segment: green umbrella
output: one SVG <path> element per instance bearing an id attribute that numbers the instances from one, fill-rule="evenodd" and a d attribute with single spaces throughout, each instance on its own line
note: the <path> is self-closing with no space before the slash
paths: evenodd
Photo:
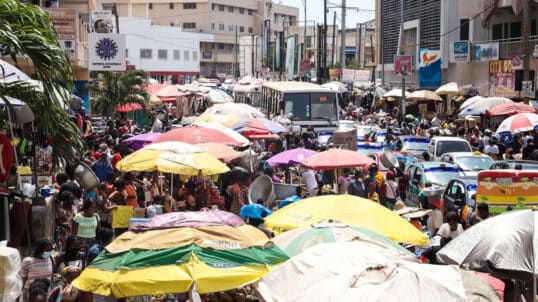
<path id="1" fill-rule="evenodd" d="M 404 117 L 407 119 L 414 120 L 415 118 L 416 117 L 412 114 L 408 114 Z"/>

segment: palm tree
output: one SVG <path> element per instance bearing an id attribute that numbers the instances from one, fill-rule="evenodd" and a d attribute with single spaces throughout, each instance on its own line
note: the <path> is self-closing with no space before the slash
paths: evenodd
<path id="1" fill-rule="evenodd" d="M 8 104 L 10 97 L 22 100 L 32 109 L 36 116 L 35 125 L 43 135 L 53 137 L 54 157 L 55 163 L 60 156 L 73 163 L 82 148 L 82 142 L 80 132 L 75 123 L 71 120 L 62 104 L 62 100 L 70 99 L 68 91 L 72 91 L 73 74 L 67 57 L 60 47 L 49 15 L 38 6 L 15 0 L 0 0 L 0 58 L 9 57 L 17 64 L 24 61 L 33 68 L 34 77 L 43 82 L 43 92 L 40 92 L 38 87 L 26 81 L 16 81 L 12 82 L 0 81 L 0 98 Z"/>
<path id="2" fill-rule="evenodd" d="M 137 103 L 145 106 L 149 100 L 149 94 L 144 90 L 146 74 L 141 70 L 130 70 L 124 73 L 104 72 L 100 83 L 96 82 L 90 84 L 85 88 L 93 95 L 92 106 L 92 111 L 99 113 L 105 117 L 110 117 L 116 107 L 119 106 L 130 103 Z"/>

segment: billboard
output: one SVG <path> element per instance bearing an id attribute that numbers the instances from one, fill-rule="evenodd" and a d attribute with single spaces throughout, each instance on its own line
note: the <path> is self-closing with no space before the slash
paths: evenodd
<path id="1" fill-rule="evenodd" d="M 286 72 L 288 80 L 293 80 L 295 71 L 296 69 L 295 65 L 296 59 L 297 37 L 297 35 L 292 35 L 287 38 L 286 51 L 286 57 L 285 64 Z"/>
<path id="2" fill-rule="evenodd" d="M 466 63 L 470 62 L 470 42 L 468 41 L 454 41 L 450 43 L 450 49 L 449 62 L 452 63 Z"/>
<path id="3" fill-rule="evenodd" d="M 421 49 L 419 53 L 418 67 L 419 81 L 419 88 L 437 88 L 441 83 L 441 67 L 442 63 L 440 50 Z"/>
<path id="4" fill-rule="evenodd" d="M 475 50 L 475 61 L 492 61 L 499 60 L 499 42 L 494 42 L 492 43 L 485 43 L 477 44 L 474 46 Z"/>
<path id="5" fill-rule="evenodd" d="M 394 68 L 395 76 L 398 77 L 406 77 L 411 75 L 412 73 L 412 56 L 410 55 L 401 55 L 399 56 L 395 56 L 394 59 Z"/>
<path id="6" fill-rule="evenodd" d="M 370 70 L 360 70 L 344 69 L 342 75 L 342 81 L 350 83 L 369 83 L 371 78 L 371 74 Z"/>
<path id="7" fill-rule="evenodd" d="M 489 85 L 490 89 L 490 96 L 496 96 L 512 98 L 513 97 L 520 97 L 516 91 L 516 74 L 513 68 L 511 60 L 497 60 L 495 61 L 489 61 L 489 75 L 490 81 Z"/>
<path id="8" fill-rule="evenodd" d="M 67 57 L 71 60 L 77 60 L 78 22 L 78 13 L 77 9 L 69 8 L 45 8 L 44 10 L 51 16 L 51 20 L 54 28 L 57 34 L 58 41 L 62 50 L 66 53 Z"/>
<path id="9" fill-rule="evenodd" d="M 115 18 L 110 10 L 105 10 L 101 11 L 91 11 L 91 17 L 90 32 L 93 33 L 115 33 Z"/>
<path id="10" fill-rule="evenodd" d="M 125 35 L 119 34 L 102 34 L 92 33 L 90 35 L 88 47 L 89 57 L 89 70 L 96 71 L 122 71 L 126 70 L 125 45 Z"/>

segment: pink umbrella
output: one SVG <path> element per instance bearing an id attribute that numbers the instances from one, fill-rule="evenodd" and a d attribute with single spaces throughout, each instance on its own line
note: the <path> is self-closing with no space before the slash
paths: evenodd
<path id="1" fill-rule="evenodd" d="M 244 220 L 238 216 L 230 212 L 218 210 L 209 210 L 207 211 L 201 211 L 173 212 L 155 216 L 148 222 L 139 224 L 134 227 L 134 231 L 143 231 L 163 229 L 183 227 L 195 227 L 213 225 L 226 225 L 234 227 L 240 226 L 245 224 Z"/>
<path id="2" fill-rule="evenodd" d="M 198 127 L 186 127 L 172 130 L 165 133 L 158 138 L 153 142 L 157 143 L 162 142 L 175 141 L 184 142 L 189 144 L 208 143 L 221 143 L 227 145 L 232 145 L 240 147 L 244 145 L 244 142 L 240 141 L 229 135 L 225 132 L 217 129 L 212 128 Z"/>
<path id="3" fill-rule="evenodd" d="M 270 166 L 274 167 L 281 166 L 288 166 L 292 164 L 298 164 L 302 163 L 307 159 L 316 153 L 315 151 L 303 148 L 295 148 L 297 149 L 288 150 L 275 155 L 268 159 L 267 162 Z"/>
<path id="4" fill-rule="evenodd" d="M 329 149 L 329 150 L 318 153 L 310 157 L 301 164 L 305 167 L 314 170 L 332 170 L 342 168 L 359 167 L 363 167 L 368 166 L 376 162 L 369 157 L 368 157 L 357 152 L 343 149 Z"/>
<path id="5" fill-rule="evenodd" d="M 491 116 L 500 116 L 505 115 L 507 116 L 516 114 L 521 113 L 535 113 L 536 109 L 532 106 L 523 103 L 509 102 L 507 103 L 501 104 L 492 108 L 488 110 L 486 110 L 486 115 Z"/>

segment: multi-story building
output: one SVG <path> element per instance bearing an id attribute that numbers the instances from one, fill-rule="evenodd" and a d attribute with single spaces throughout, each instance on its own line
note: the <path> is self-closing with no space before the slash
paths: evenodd
<path id="1" fill-rule="evenodd" d="M 360 68 L 368 68 L 375 67 L 375 50 L 376 52 L 375 45 L 376 33 L 375 22 L 375 18 L 374 20 L 370 20 L 363 23 L 358 23 L 356 33 L 355 39 L 355 43 L 356 55 L 355 54 L 356 65 Z"/>
<path id="2" fill-rule="evenodd" d="M 128 17 L 139 17 L 150 18 L 153 24 L 176 27 L 180 27 L 185 31 L 214 34 L 214 42 L 202 42 L 200 46 L 200 71 L 201 75 L 231 74 L 238 66 L 237 45 L 240 36 L 249 35 L 261 35 L 264 21 L 269 19 L 271 32 L 282 31 L 284 27 L 296 24 L 298 13 L 298 8 L 274 3 L 270 0 L 170 0 L 166 1 L 160 0 L 102 0 L 101 6 L 105 9 L 112 9 L 115 1 L 118 15 Z"/>

